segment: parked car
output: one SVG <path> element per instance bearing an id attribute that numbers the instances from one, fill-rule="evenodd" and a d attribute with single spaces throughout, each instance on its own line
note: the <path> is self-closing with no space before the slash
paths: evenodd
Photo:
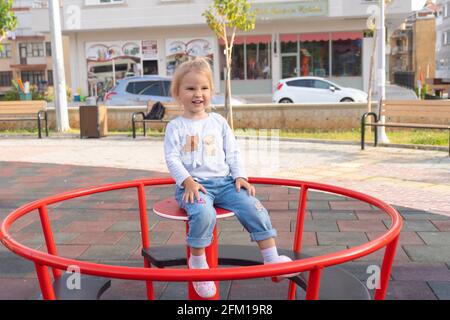
<path id="1" fill-rule="evenodd" d="M 295 78 L 289 78 L 280 80 L 276 87 L 275 93 L 273 94 L 272 101 L 276 103 L 326 103 L 349 102 L 367 102 L 368 95 L 363 91 L 356 89 L 343 87 L 323 78 L 317 77 L 297 77 Z"/>
<path id="2" fill-rule="evenodd" d="M 170 95 L 171 78 L 169 77 L 149 75 L 149 76 L 130 77 L 123 79 L 118 82 L 117 86 L 110 90 L 104 97 L 105 105 L 110 106 L 131 106 L 146 105 L 149 100 L 153 101 L 170 102 L 174 100 Z M 224 104 L 224 96 L 214 95 L 211 99 L 211 105 L 220 105 Z M 243 99 L 232 97 L 231 101 L 233 105 L 238 105 L 247 103 Z"/>

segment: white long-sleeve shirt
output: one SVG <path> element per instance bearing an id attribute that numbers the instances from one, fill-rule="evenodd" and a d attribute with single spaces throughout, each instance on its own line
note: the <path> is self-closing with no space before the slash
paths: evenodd
<path id="1" fill-rule="evenodd" d="M 170 173 L 177 185 L 181 187 L 184 180 L 190 176 L 194 178 L 205 178 L 222 177 L 230 175 L 235 179 L 239 177 L 247 179 L 247 176 L 240 159 L 237 142 L 231 129 L 225 119 L 220 115 L 216 113 L 209 113 L 207 118 L 197 120 L 189 119 L 179 116 L 168 123 L 166 130 L 164 144 L 166 163 Z"/>

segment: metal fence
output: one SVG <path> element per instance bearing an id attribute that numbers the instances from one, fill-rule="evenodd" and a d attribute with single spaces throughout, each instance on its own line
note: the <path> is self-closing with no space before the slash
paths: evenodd
<path id="1" fill-rule="evenodd" d="M 394 75 L 394 83 L 398 85 L 412 89 L 414 89 L 416 85 L 415 84 L 415 72 L 411 71 L 406 71 L 408 72 L 395 72 Z"/>

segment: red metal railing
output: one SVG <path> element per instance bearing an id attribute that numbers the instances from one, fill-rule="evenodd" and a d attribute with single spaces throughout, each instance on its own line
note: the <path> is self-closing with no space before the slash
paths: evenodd
<path id="1" fill-rule="evenodd" d="M 63 270 L 67 270 L 70 266 L 77 265 L 83 274 L 112 278 L 147 281 L 147 299 L 154 299 L 152 281 L 176 281 L 180 282 L 195 281 L 213 281 L 236 280 L 266 277 L 275 277 L 280 275 L 301 272 L 309 272 L 309 277 L 306 295 L 306 299 L 319 299 L 321 273 L 324 268 L 354 260 L 370 254 L 386 246 L 381 272 L 381 287 L 376 290 L 374 298 L 377 300 L 385 298 L 391 270 L 402 225 L 402 219 L 396 210 L 382 201 L 362 193 L 330 185 L 296 180 L 264 178 L 250 178 L 250 183 L 265 184 L 301 188 L 293 249 L 297 253 L 301 252 L 303 228 L 306 210 L 308 190 L 312 189 L 342 195 L 368 203 L 380 209 L 391 217 L 391 225 L 388 231 L 370 242 L 345 250 L 320 256 L 285 263 L 203 270 L 195 269 L 154 269 L 146 260 L 143 268 L 106 265 L 83 261 L 79 261 L 58 256 L 47 211 L 47 206 L 56 203 L 93 194 L 123 189 L 136 188 L 138 195 L 143 248 L 150 248 L 146 202 L 145 186 L 174 185 L 174 180 L 170 178 L 159 179 L 139 180 L 81 189 L 76 190 L 45 198 L 25 205 L 12 212 L 3 222 L 0 229 L 0 240 L 8 249 L 20 256 L 34 262 L 40 286 L 44 299 L 55 299 L 55 295 L 52 285 L 48 267 L 52 268 L 54 280 L 58 278 Z M 47 253 L 29 248 L 17 242 L 9 233 L 9 229 L 16 220 L 34 210 L 39 210 L 40 217 L 47 248 Z M 289 288 L 288 299 L 295 299 L 295 285 L 291 282 Z"/>

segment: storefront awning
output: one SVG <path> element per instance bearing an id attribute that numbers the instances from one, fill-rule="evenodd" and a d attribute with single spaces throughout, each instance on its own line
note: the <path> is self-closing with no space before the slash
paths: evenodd
<path id="1" fill-rule="evenodd" d="M 40 71 L 48 69 L 46 64 L 17 64 L 15 65 L 11 65 L 9 66 L 13 69 L 17 69 L 21 71 Z"/>
<path id="2" fill-rule="evenodd" d="M 363 38 L 363 33 L 361 32 L 335 32 L 331 34 L 332 38 L 332 40 L 336 41 L 341 40 L 358 40 Z"/>
<path id="3" fill-rule="evenodd" d="M 313 42 L 318 41 L 316 42 L 323 41 L 329 41 L 330 38 L 329 33 L 312 33 L 308 34 L 300 34 L 300 40 L 301 42 L 305 42 L 310 41 L 308 42 Z"/>
<path id="4" fill-rule="evenodd" d="M 238 45 L 246 43 L 247 44 L 269 43 L 270 43 L 272 39 L 272 35 L 252 35 L 250 36 L 236 36 L 234 42 L 235 45 Z M 224 41 L 221 39 L 219 39 L 219 45 L 224 45 Z"/>

